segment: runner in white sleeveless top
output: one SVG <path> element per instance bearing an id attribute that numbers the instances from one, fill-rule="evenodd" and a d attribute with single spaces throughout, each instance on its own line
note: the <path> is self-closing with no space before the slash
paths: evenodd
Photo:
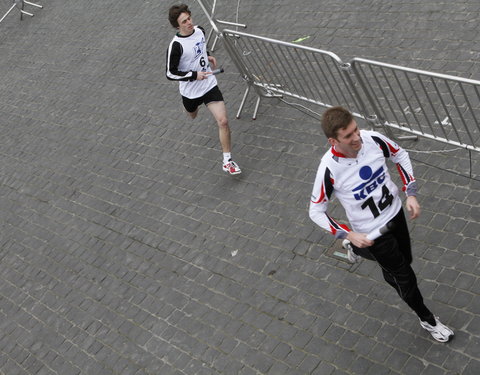
<path id="1" fill-rule="evenodd" d="M 168 47 L 166 59 L 166 77 L 170 80 L 178 81 L 183 104 L 187 112 L 192 119 L 196 118 L 200 104 L 205 104 L 216 120 L 219 130 L 219 137 L 223 153 L 223 170 L 233 176 L 242 172 L 239 167 L 231 158 L 231 135 L 223 96 L 217 85 L 216 77 L 212 73 L 211 66 L 215 69 L 217 63 L 215 58 L 207 53 L 204 29 L 194 26 L 191 16 L 191 12 L 186 4 L 172 6 L 169 11 L 169 20 L 172 26 L 178 30 Z"/>

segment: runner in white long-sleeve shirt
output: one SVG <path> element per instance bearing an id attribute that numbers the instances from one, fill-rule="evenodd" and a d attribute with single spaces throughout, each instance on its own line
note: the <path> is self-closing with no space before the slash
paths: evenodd
<path id="1" fill-rule="evenodd" d="M 342 240 L 351 262 L 359 261 L 360 256 L 378 262 L 382 269 L 385 280 L 397 291 L 400 296 L 418 315 L 422 327 L 430 332 L 437 341 L 446 342 L 453 336 L 453 331 L 440 322 L 425 305 L 417 284 L 415 273 L 411 267 L 412 255 L 409 233 L 398 189 L 391 179 L 386 162 L 388 158 L 396 165 L 401 177 L 406 195 L 406 206 L 412 220 L 420 215 L 420 207 L 416 198 L 417 187 L 408 153 L 387 137 L 375 131 L 360 130 L 350 112 L 341 107 L 332 107 L 324 112 L 322 119 L 322 128 L 331 146 L 322 158 L 317 173 L 311 197 L 309 213 L 312 220 L 321 227 Z M 327 212 L 329 202 L 335 195 L 344 208 L 351 227 L 332 218 Z M 389 224 L 390 230 L 374 240 L 368 238 L 368 234 Z"/>

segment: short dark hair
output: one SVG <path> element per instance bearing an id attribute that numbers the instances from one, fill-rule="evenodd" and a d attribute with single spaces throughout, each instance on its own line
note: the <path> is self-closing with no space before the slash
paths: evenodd
<path id="1" fill-rule="evenodd" d="M 336 139 L 338 130 L 347 128 L 349 124 L 354 120 L 353 115 L 346 109 L 340 106 L 336 106 L 328 109 L 323 113 L 321 123 L 322 128 L 326 137 Z"/>
<path id="2" fill-rule="evenodd" d="M 178 21 L 178 17 L 183 13 L 187 13 L 191 16 L 191 12 L 186 4 L 178 4 L 180 5 L 175 5 L 170 8 L 169 13 L 169 21 L 171 25 L 175 28 L 179 27 Z"/>

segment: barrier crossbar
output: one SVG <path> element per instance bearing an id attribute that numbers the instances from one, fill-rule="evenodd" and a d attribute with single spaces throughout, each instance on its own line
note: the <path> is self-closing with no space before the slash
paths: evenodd
<path id="1" fill-rule="evenodd" d="M 398 66 L 355 57 L 352 61 L 352 68 L 364 94 L 373 108 L 374 114 L 383 125 L 417 135 L 475 151 L 480 151 L 480 81 L 468 79 Z"/>

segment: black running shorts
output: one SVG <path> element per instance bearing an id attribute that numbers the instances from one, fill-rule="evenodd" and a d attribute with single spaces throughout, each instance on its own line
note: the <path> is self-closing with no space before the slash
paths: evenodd
<path id="1" fill-rule="evenodd" d="M 207 105 L 212 102 L 224 101 L 223 96 L 218 86 L 216 86 L 202 96 L 197 98 L 190 99 L 183 96 L 182 97 L 183 104 L 187 112 L 192 113 L 196 111 L 199 105 L 203 104 Z"/>

